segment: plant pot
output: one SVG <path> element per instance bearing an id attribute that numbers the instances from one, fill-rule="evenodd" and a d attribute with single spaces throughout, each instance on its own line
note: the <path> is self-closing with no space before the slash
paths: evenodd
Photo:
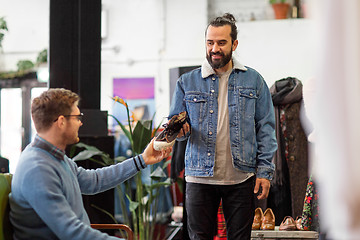
<path id="1" fill-rule="evenodd" d="M 288 15 L 289 5 L 288 3 L 274 3 L 276 4 L 272 4 L 273 10 L 274 8 L 275 19 L 286 19 Z"/>

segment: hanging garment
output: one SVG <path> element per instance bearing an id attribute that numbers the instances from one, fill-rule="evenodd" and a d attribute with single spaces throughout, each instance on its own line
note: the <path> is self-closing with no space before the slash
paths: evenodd
<path id="1" fill-rule="evenodd" d="M 320 232 L 319 215 L 318 194 L 316 185 L 311 176 L 310 176 L 306 190 L 306 195 L 305 195 L 303 211 L 302 216 L 302 229 L 304 230 L 308 230 Z"/>
<path id="2" fill-rule="evenodd" d="M 272 208 L 277 219 L 276 226 L 285 216 L 290 215 L 294 218 L 302 214 L 305 192 L 308 180 L 308 142 L 303 128 L 300 121 L 300 108 L 302 100 L 302 83 L 296 78 L 289 77 L 277 81 L 270 89 L 272 96 L 275 111 L 276 123 L 276 133 L 279 148 L 274 156 L 273 161 L 275 165 L 275 173 L 271 185 L 268 203 L 268 207 Z"/>

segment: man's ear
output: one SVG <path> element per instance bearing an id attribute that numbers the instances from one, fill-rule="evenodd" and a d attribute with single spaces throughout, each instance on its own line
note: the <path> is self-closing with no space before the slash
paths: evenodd
<path id="1" fill-rule="evenodd" d="M 235 51 L 238 45 L 238 40 L 235 40 L 233 43 L 232 47 L 232 51 Z"/>
<path id="2" fill-rule="evenodd" d="M 61 115 L 62 116 L 59 116 L 56 122 L 55 122 L 59 128 L 63 128 L 61 127 L 65 126 L 65 117 Z"/>

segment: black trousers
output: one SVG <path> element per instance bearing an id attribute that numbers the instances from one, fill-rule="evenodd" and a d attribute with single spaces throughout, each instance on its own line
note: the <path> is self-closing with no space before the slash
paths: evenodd
<path id="1" fill-rule="evenodd" d="M 217 213 L 221 199 L 222 200 L 223 210 L 226 223 L 227 234 L 228 240 L 245 240 L 251 238 L 251 231 L 254 215 L 254 196 L 255 176 L 242 183 L 234 185 L 215 185 L 191 183 L 187 183 L 186 190 L 186 198 L 185 202 L 187 211 L 189 236 L 191 240 L 212 240 L 216 233 L 217 225 Z"/>

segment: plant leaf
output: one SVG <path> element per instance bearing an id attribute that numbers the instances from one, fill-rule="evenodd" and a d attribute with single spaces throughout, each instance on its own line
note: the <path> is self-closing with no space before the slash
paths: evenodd
<path id="1" fill-rule="evenodd" d="M 165 159 L 165 160 L 162 167 L 164 169 L 168 167 L 171 163 L 171 157 L 169 160 Z"/>
<path id="2" fill-rule="evenodd" d="M 134 150 L 135 154 L 139 154 L 144 150 L 147 145 L 151 140 L 151 131 L 152 121 L 150 120 L 147 120 L 143 121 L 138 121 L 134 129 L 133 134 L 133 142 Z"/>
<path id="3" fill-rule="evenodd" d="M 100 155 L 104 154 L 99 150 L 99 151 L 88 150 L 84 150 L 80 152 L 73 158 L 73 162 L 74 161 L 86 160 L 96 155 Z"/>
<path id="4" fill-rule="evenodd" d="M 88 150 L 95 151 L 100 151 L 99 149 L 93 146 L 91 146 L 87 144 L 80 142 L 74 145 L 79 148 L 84 148 Z"/>
<path id="5" fill-rule="evenodd" d="M 103 152 L 103 154 L 101 154 L 101 157 L 103 161 L 106 165 L 112 165 L 116 162 L 113 161 L 115 160 L 111 158 L 110 155 Z"/>
<path id="6" fill-rule="evenodd" d="M 69 157 L 72 158 L 73 158 L 73 157 L 75 154 L 77 146 L 75 145 L 71 145 L 69 153 Z"/>
<path id="7" fill-rule="evenodd" d="M 150 185 L 150 188 L 151 190 L 164 186 L 166 187 L 172 185 L 170 177 L 169 179 L 168 177 L 165 181 L 161 182 L 153 183 L 154 184 Z"/>
<path id="8" fill-rule="evenodd" d="M 125 125 L 122 124 L 114 115 L 110 114 L 107 114 L 110 116 L 114 118 L 114 119 L 119 125 L 126 136 L 129 140 L 132 146 L 132 144 L 133 140 L 129 130 L 126 129 Z"/>
<path id="9" fill-rule="evenodd" d="M 114 216 L 109 212 L 104 209 L 101 208 L 93 204 L 91 204 L 91 206 L 97 209 L 110 217 L 114 222 L 114 223 L 118 224 L 118 223 Z"/>
<path id="10" fill-rule="evenodd" d="M 130 196 L 126 194 L 126 196 L 129 201 L 129 210 L 134 214 L 136 209 L 138 208 L 139 204 L 138 202 L 132 201 L 133 200 L 129 197 Z"/>
<path id="11" fill-rule="evenodd" d="M 125 161 L 127 158 L 123 156 L 119 156 L 114 159 L 115 161 L 115 163 L 117 163 Z"/>
<path id="12" fill-rule="evenodd" d="M 167 176 L 163 169 L 159 166 L 150 174 L 151 179 L 156 180 L 160 180 L 162 178 L 167 177 Z"/>

